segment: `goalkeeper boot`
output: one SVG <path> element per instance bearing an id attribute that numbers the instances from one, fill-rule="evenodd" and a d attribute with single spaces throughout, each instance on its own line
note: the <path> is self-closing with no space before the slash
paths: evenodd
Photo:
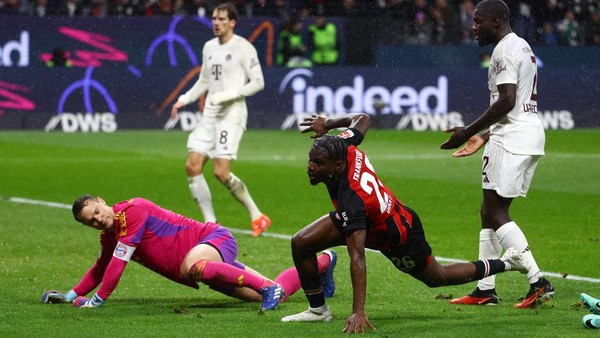
<path id="1" fill-rule="evenodd" d="M 468 295 L 450 300 L 451 304 L 476 305 L 498 305 L 499 299 L 496 293 L 495 289 L 485 290 L 481 290 L 477 287 L 474 292 Z"/>
<path id="2" fill-rule="evenodd" d="M 323 293 L 325 298 L 332 298 L 334 295 L 336 287 L 333 275 L 333 272 L 337 262 L 337 254 L 332 250 L 326 250 L 322 252 L 330 257 L 330 262 L 328 267 L 326 271 L 320 275 L 321 280 L 323 285 Z"/>
<path id="3" fill-rule="evenodd" d="M 530 285 L 530 289 L 525 298 L 520 302 L 514 305 L 516 309 L 517 308 L 528 308 L 535 307 L 536 303 L 540 303 L 545 301 L 549 301 L 554 295 L 554 289 L 551 283 L 543 277 L 536 282 Z"/>
<path id="4" fill-rule="evenodd" d="M 598 315 L 600 315 L 600 299 L 597 299 L 588 295 L 584 293 L 581 293 L 580 298 L 583 302 L 585 306 L 589 309 L 591 313 Z"/>
<path id="5" fill-rule="evenodd" d="M 278 305 L 281 299 L 285 298 L 285 293 L 283 289 L 278 285 L 277 284 L 262 288 L 258 291 L 262 297 L 262 303 L 261 310 L 274 310 Z"/>
<path id="6" fill-rule="evenodd" d="M 252 228 L 253 232 L 252 235 L 253 237 L 257 237 L 259 236 L 271 226 L 271 221 L 269 217 L 264 214 L 260 214 L 262 215 L 256 219 L 252 221 Z"/>
<path id="7" fill-rule="evenodd" d="M 589 315 L 585 315 L 582 319 L 582 323 L 584 327 L 591 329 L 599 329 L 600 327 L 600 315 L 592 314 L 587 314 Z"/>
<path id="8" fill-rule="evenodd" d="M 300 313 L 293 315 L 287 316 L 281 319 L 282 322 L 315 322 L 320 321 L 327 322 L 331 321 L 333 317 L 332 313 L 328 307 L 324 305 L 325 309 L 321 312 L 320 309 L 314 309 L 309 307 L 309 309 Z"/>

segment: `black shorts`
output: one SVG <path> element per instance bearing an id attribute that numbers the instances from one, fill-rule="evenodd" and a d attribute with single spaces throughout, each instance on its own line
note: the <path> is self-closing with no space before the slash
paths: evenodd
<path id="1" fill-rule="evenodd" d="M 413 216 L 412 223 L 412 227 L 407 227 L 407 240 L 404 245 L 393 246 L 390 248 L 383 250 L 380 248 L 369 248 L 378 250 L 390 260 L 400 271 L 410 274 L 419 272 L 425 269 L 431 261 L 432 250 L 426 239 L 422 224 L 416 212 L 408 207 L 403 207 Z M 342 228 L 342 221 L 336 217 L 336 212 L 332 211 L 329 216 L 340 232 L 343 233 Z"/>
<path id="2" fill-rule="evenodd" d="M 405 209 L 413 216 L 412 227 L 407 228 L 407 234 L 408 240 L 404 245 L 393 247 L 388 250 L 380 250 L 400 271 L 410 274 L 419 272 L 425 269 L 431 261 L 432 249 L 426 240 L 424 230 L 421 222 L 416 212 L 413 210 L 405 206 Z"/>

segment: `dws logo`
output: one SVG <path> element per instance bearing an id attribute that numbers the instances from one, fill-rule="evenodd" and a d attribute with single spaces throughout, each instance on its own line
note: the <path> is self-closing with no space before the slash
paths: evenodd
<path id="1" fill-rule="evenodd" d="M 308 79 L 313 78 L 313 72 L 307 69 L 295 69 L 288 73 L 281 82 L 278 91 L 282 95 L 288 87 L 293 91 L 293 113 L 297 114 L 357 112 L 363 112 L 372 115 L 376 113 L 383 114 L 398 114 L 418 112 L 423 113 L 446 113 L 448 105 L 448 78 L 442 75 L 438 77 L 437 86 L 426 86 L 419 91 L 411 86 L 401 86 L 391 89 L 381 86 L 373 86 L 365 88 L 364 76 L 356 75 L 351 86 L 343 86 L 333 89 L 325 85 L 309 86 Z M 380 102 L 386 103 L 385 107 L 376 112 L 375 105 Z M 430 107 L 431 98 L 435 98 L 435 105 Z M 349 98 L 351 103 L 348 108 L 345 103 Z"/>
<path id="2" fill-rule="evenodd" d="M 29 33 L 26 31 L 22 31 L 20 35 L 20 41 L 8 41 L 4 46 L 0 46 L 0 66 L 6 67 L 10 67 L 14 65 L 12 60 L 12 56 L 13 52 L 17 52 L 19 57 L 18 58 L 17 67 L 27 67 L 29 64 Z"/>
<path id="3" fill-rule="evenodd" d="M 83 132 L 114 132 L 117 128 L 117 124 L 115 116 L 118 112 L 117 106 L 105 86 L 91 76 L 95 67 L 87 67 L 84 78 L 73 83 L 63 92 L 60 98 L 57 110 L 59 115 L 52 117 L 45 127 L 46 132 L 53 130 L 60 124 L 64 132 L 74 132 L 80 130 Z M 80 113 L 65 113 L 64 108 L 67 100 L 77 89 L 81 89 L 83 93 L 83 102 L 87 113 L 84 114 Z M 108 106 L 110 112 L 97 113 L 92 105 L 91 94 L 92 89 L 96 90 L 104 99 Z"/>

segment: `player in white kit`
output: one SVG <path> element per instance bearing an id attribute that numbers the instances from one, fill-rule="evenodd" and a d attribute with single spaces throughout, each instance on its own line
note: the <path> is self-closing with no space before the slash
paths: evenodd
<path id="1" fill-rule="evenodd" d="M 468 126 L 450 129 L 452 136 L 441 145 L 441 149 L 456 149 L 466 142 L 464 147 L 454 153 L 453 157 L 467 156 L 476 153 L 485 143 L 482 174 L 483 202 L 481 208 L 482 229 L 480 233 L 479 259 L 491 259 L 500 257 L 502 248 L 514 247 L 520 251 L 531 267 L 527 273 L 530 288 L 524 299 L 515 305 L 516 309 L 533 307 L 538 301 L 550 299 L 554 293 L 553 285 L 543 276 L 532 254 L 525 236 L 519 227 L 509 216 L 509 208 L 513 199 L 527 194 L 537 163 L 544 153 L 545 135 L 542 122 L 537 113 L 537 73 L 536 58 L 527 42 L 513 33 L 509 25 L 509 8 L 500 0 L 484 0 L 475 7 L 473 31 L 480 46 L 496 44 L 492 54 L 488 75 L 488 85 L 490 92 L 490 106 L 481 116 Z M 479 281 L 476 289 L 472 294 L 451 300 L 452 304 L 489 305 L 498 304 L 494 275 Z"/>
<path id="2" fill-rule="evenodd" d="M 189 136 L 187 146 L 189 151 L 186 168 L 190 190 L 204 217 L 204 222 L 216 222 L 216 217 L 212 203 L 211 193 L 203 174 L 203 168 L 209 159 L 214 159 L 214 175 L 249 212 L 252 222 L 253 236 L 258 236 L 271 225 L 271 220 L 259 210 L 243 181 L 231 172 L 231 161 L 236 159 L 238 148 L 246 126 L 248 113 L 245 98 L 255 94 L 264 88 L 264 80 L 256 49 L 245 39 L 233 33 L 237 22 L 238 12 L 232 3 L 225 3 L 217 6 L 213 12 L 212 18 L 213 30 L 216 37 L 205 43 L 202 54 L 202 69 L 198 80 L 191 89 L 179 97 L 177 102 L 172 106 L 171 119 L 175 118 L 180 108 L 197 100 L 202 95 L 208 93 L 201 120 Z"/>

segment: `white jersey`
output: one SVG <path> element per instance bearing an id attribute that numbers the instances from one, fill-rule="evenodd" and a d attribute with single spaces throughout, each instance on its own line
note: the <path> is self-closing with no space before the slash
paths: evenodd
<path id="1" fill-rule="evenodd" d="M 197 83 L 188 91 L 179 97 L 178 101 L 188 104 L 196 100 L 207 91 L 208 93 L 202 118 L 215 119 L 222 119 L 228 122 L 241 125 L 245 128 L 247 120 L 247 109 L 245 97 L 253 95 L 264 88 L 264 79 L 260 63 L 258 59 L 257 52 L 253 45 L 245 39 L 235 34 L 227 43 L 221 45 L 216 37 L 205 43 L 202 54 L 202 68 Z M 235 100 L 219 105 L 211 105 L 210 95 L 224 91 L 237 91 L 241 97 Z"/>
<path id="2" fill-rule="evenodd" d="M 503 84 L 516 84 L 516 100 L 514 108 L 502 119 L 490 127 L 490 141 L 497 144 L 513 154 L 528 155 L 544 155 L 545 134 L 542 122 L 537 113 L 537 72 L 536 59 L 528 43 L 514 33 L 510 33 L 503 38 L 494 49 L 491 57 L 488 75 L 488 87 L 490 91 L 490 105 L 499 97 L 497 86 Z"/>

